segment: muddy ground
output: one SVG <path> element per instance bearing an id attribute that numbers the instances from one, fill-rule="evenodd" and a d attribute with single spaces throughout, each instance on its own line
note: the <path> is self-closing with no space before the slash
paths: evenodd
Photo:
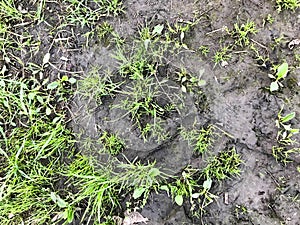
<path id="1" fill-rule="evenodd" d="M 117 32 L 126 39 L 137 32 L 136 28 L 148 22 L 159 24 L 178 20 L 191 21 L 197 16 L 201 19 L 185 39 L 189 49 L 173 59 L 168 67 L 184 65 L 191 74 L 196 74 L 202 69 L 206 70 L 202 77 L 206 82 L 201 95 L 195 93 L 184 96 L 185 107 L 180 114 L 167 118 L 165 129 L 171 131 L 171 137 L 162 143 L 155 141 L 144 143 L 133 130 L 128 129 L 130 121 L 126 118 L 111 122 L 105 122 L 104 117 L 110 121 L 114 118 L 121 118 L 124 112 L 109 109 L 110 105 L 120 101 L 119 97 L 100 106 L 93 102 L 88 104 L 79 97 L 75 99 L 78 108 L 87 110 L 77 112 L 75 130 L 85 130 L 86 136 L 97 138 L 97 126 L 118 133 L 127 140 L 124 154 L 131 160 L 137 156 L 144 161 L 156 159 L 158 167 L 170 169 L 176 174 L 189 164 L 201 167 L 200 163 L 206 159 L 195 157 L 186 143 L 178 137 L 176 128 L 179 124 L 190 128 L 195 121 L 202 126 L 206 124 L 214 124 L 231 135 L 231 137 L 222 137 L 215 142 L 211 151 L 218 152 L 229 145 L 234 146 L 244 162 L 241 168 L 242 172 L 239 177 L 234 177 L 223 182 L 215 182 L 212 192 L 218 196 L 217 200 L 206 208 L 201 220 L 190 217 L 188 207 L 175 206 L 166 195 L 153 193 L 148 203 L 140 213 L 149 219 L 148 224 L 256 224 L 267 225 L 286 224 L 295 225 L 300 224 L 300 175 L 296 168 L 300 162 L 299 154 L 292 155 L 292 162 L 285 166 L 275 160 L 272 154 L 272 146 L 277 146 L 276 137 L 278 131 L 275 125 L 277 114 L 283 104 L 285 112 L 296 112 L 295 126 L 299 125 L 300 104 L 298 90 L 299 63 L 294 58 L 294 53 L 299 52 L 299 46 L 291 50 L 287 47 L 289 42 L 300 37 L 300 17 L 299 10 L 295 12 L 287 11 L 279 13 L 275 10 L 273 1 L 197 1 L 182 1 L 174 0 L 165 2 L 151 1 L 125 1 L 126 15 L 110 21 Z M 222 28 L 226 26 L 231 29 L 234 23 L 244 23 L 249 19 L 257 24 L 258 33 L 251 37 L 263 56 L 270 59 L 264 64 L 256 59 L 254 54 L 248 49 L 235 49 L 232 53 L 232 58 L 226 61 L 228 65 L 224 66 L 214 63 L 212 59 L 214 52 L 218 50 L 223 43 L 230 42 L 230 38 Z M 72 64 L 81 70 L 87 71 L 93 66 L 116 67 L 117 62 L 107 56 L 114 51 L 113 47 L 105 47 L 98 43 L 80 52 L 72 55 Z M 272 95 L 266 88 L 271 84 L 267 73 L 272 73 L 268 64 L 279 64 L 283 59 L 295 67 L 285 82 L 282 91 Z M 210 53 L 205 57 L 194 51 L 204 44 L 209 47 Z M 271 24 L 263 24 L 269 13 L 276 20 Z M 275 38 L 283 37 L 282 42 L 273 48 Z M 174 91 L 180 92 L 180 87 L 174 86 Z"/>
<path id="2" fill-rule="evenodd" d="M 243 161 L 240 176 L 231 178 L 221 182 L 214 182 L 211 192 L 218 196 L 217 200 L 205 208 L 202 218 L 195 218 L 190 215 L 188 203 L 181 207 L 175 205 L 165 193 L 152 193 L 148 202 L 140 213 L 149 219 L 148 225 L 211 224 L 235 224 L 276 225 L 282 224 L 295 225 L 300 224 L 300 173 L 296 170 L 300 163 L 300 153 L 290 155 L 291 162 L 285 165 L 277 161 L 272 154 L 272 146 L 278 146 L 276 138 L 278 130 L 275 124 L 279 110 L 284 105 L 284 113 L 297 112 L 292 126 L 299 127 L 300 113 L 299 88 L 300 62 L 293 57 L 300 52 L 299 45 L 290 50 L 287 43 L 300 37 L 300 13 L 299 9 L 294 12 L 289 10 L 278 13 L 275 7 L 275 1 L 241 0 L 208 1 L 176 0 L 167 1 L 125 0 L 124 5 L 124 14 L 115 18 L 106 19 L 120 36 L 130 45 L 139 28 L 147 24 L 151 26 L 179 21 L 193 21 L 198 17 L 198 22 L 184 38 L 188 48 L 175 56 L 168 56 L 170 64 L 161 71 L 162 77 L 169 78 L 166 87 L 168 93 L 181 93 L 184 107 L 178 112 L 170 115 L 164 119 L 164 132 L 168 131 L 170 135 L 167 140 L 159 141 L 154 139 L 145 143 L 136 130 L 131 128 L 131 122 L 122 110 L 110 107 L 122 101 L 122 95 L 117 95 L 111 99 L 104 99 L 100 106 L 93 98 L 88 100 L 79 94 L 75 96 L 70 105 L 72 122 L 69 123 L 73 131 L 81 134 L 79 141 L 88 138 L 95 141 L 99 136 L 100 130 L 108 130 L 117 134 L 126 141 L 123 154 L 130 160 L 138 158 L 144 162 L 156 160 L 157 166 L 175 175 L 180 173 L 187 166 L 191 164 L 199 169 L 205 166 L 205 157 L 193 155 L 192 150 L 178 134 L 178 127 L 191 127 L 195 122 L 201 127 L 212 123 L 226 133 L 217 137 L 210 151 L 216 154 L 229 146 L 234 146 Z M 72 71 L 83 77 L 95 66 L 116 71 L 119 62 L 110 56 L 116 51 L 115 45 L 108 45 L 92 38 L 88 43 L 83 34 L 89 28 L 76 28 L 56 33 L 52 38 L 68 38 L 68 42 L 55 42 L 43 32 L 44 24 L 34 29 L 33 34 L 39 35 L 42 40 L 42 48 L 46 53 L 51 43 L 52 63 L 62 70 Z M 261 55 L 269 59 L 262 63 L 249 48 L 234 48 L 231 53 L 231 58 L 222 63 L 215 63 L 213 59 L 214 53 L 227 43 L 233 43 L 233 38 L 223 29 L 225 25 L 231 30 L 235 23 L 241 24 L 249 21 L 254 21 L 259 32 L 251 37 L 251 43 L 255 44 Z M 190 74 L 199 74 L 199 70 L 205 70 L 201 78 L 207 82 L 200 92 L 182 93 L 179 84 L 170 78 L 175 68 L 186 67 Z M 279 92 L 271 93 L 266 89 L 272 83 L 268 75 L 271 71 L 271 65 L 279 64 L 286 60 L 292 69 L 283 83 L 284 87 Z M 200 54 L 198 50 L 202 44 L 211 49 L 207 56 Z M 49 16 L 46 20 L 53 26 L 59 20 L 59 16 Z M 55 12 L 58 4 L 49 4 L 49 12 Z M 273 24 L 265 22 L 269 13 L 274 19 Z M 58 72 L 52 67 L 51 73 L 55 76 Z M 281 41 L 275 45 L 275 40 L 281 37 Z M 61 60 L 61 56 L 71 60 L 67 61 Z M 97 144 L 93 143 L 94 149 L 97 149 Z M 99 162 L 104 159 L 99 155 Z M 37 63 L 42 58 L 37 57 Z"/>

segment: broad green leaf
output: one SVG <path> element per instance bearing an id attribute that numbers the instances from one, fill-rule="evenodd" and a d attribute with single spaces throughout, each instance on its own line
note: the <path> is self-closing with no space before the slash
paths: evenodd
<path id="1" fill-rule="evenodd" d="M 161 187 L 160 185 L 160 190 L 165 190 L 163 191 L 169 192 L 169 189 L 167 185 L 162 185 Z"/>
<path id="2" fill-rule="evenodd" d="M 69 81 L 71 84 L 75 84 L 77 80 L 75 78 L 71 77 L 69 80 Z"/>
<path id="3" fill-rule="evenodd" d="M 43 65 L 47 64 L 49 62 L 50 58 L 50 53 L 46 53 L 43 58 Z"/>
<path id="4" fill-rule="evenodd" d="M 291 120 L 295 117 L 295 112 L 293 112 L 287 115 L 282 118 L 281 117 L 281 122 L 284 123 L 285 123 Z"/>
<path id="5" fill-rule="evenodd" d="M 62 199 L 58 196 L 57 197 L 57 205 L 61 208 L 66 208 L 68 204 Z"/>
<path id="6" fill-rule="evenodd" d="M 201 194 L 199 193 L 193 193 L 192 196 L 192 198 L 199 198 Z"/>
<path id="7" fill-rule="evenodd" d="M 290 129 L 290 131 L 289 129 L 290 133 L 294 134 L 298 134 L 299 133 L 299 129 Z"/>
<path id="8" fill-rule="evenodd" d="M 199 86 L 201 87 L 202 86 L 206 85 L 206 81 L 204 80 L 199 80 L 198 85 Z"/>
<path id="9" fill-rule="evenodd" d="M 68 81 L 69 80 L 68 76 L 64 75 L 61 79 L 61 82 Z"/>
<path id="10" fill-rule="evenodd" d="M 53 192 L 51 192 L 50 196 L 52 200 L 52 201 L 56 203 L 57 199 L 56 194 Z"/>
<path id="11" fill-rule="evenodd" d="M 43 97 L 39 96 L 37 96 L 37 101 L 38 99 L 39 103 L 43 104 L 44 102 L 44 101 Z"/>
<path id="12" fill-rule="evenodd" d="M 153 30 L 152 33 L 152 35 L 158 34 L 159 36 L 161 34 L 164 28 L 164 24 L 158 24 L 160 25 L 156 25 Z"/>
<path id="13" fill-rule="evenodd" d="M 31 100 L 33 100 L 36 95 L 36 93 L 35 92 L 31 92 L 28 94 L 28 98 Z"/>
<path id="14" fill-rule="evenodd" d="M 55 81 L 47 85 L 47 89 L 49 90 L 52 90 L 58 87 L 59 86 L 59 82 Z"/>
<path id="15" fill-rule="evenodd" d="M 285 78 L 288 72 L 288 63 L 284 63 L 280 65 L 277 70 L 277 80 L 284 78 Z"/>
<path id="16" fill-rule="evenodd" d="M 204 180 L 203 187 L 204 189 L 209 190 L 210 190 L 212 183 L 212 181 L 209 177 L 205 182 Z"/>
<path id="17" fill-rule="evenodd" d="M 159 169 L 155 168 L 152 168 L 149 172 L 149 176 L 154 177 L 158 176 L 160 173 Z"/>
<path id="18" fill-rule="evenodd" d="M 279 87 L 277 81 L 273 81 L 275 82 L 272 82 L 270 86 L 270 90 L 271 92 L 276 91 L 277 91 Z"/>
<path id="19" fill-rule="evenodd" d="M 46 114 L 48 117 L 51 113 L 51 110 L 48 106 L 46 109 Z"/>
<path id="20" fill-rule="evenodd" d="M 141 187 L 136 189 L 135 189 L 133 194 L 133 198 L 136 199 L 142 196 L 143 193 L 145 192 L 146 188 Z"/>
<path id="21" fill-rule="evenodd" d="M 177 205 L 182 206 L 183 202 L 183 196 L 182 195 L 178 195 L 175 197 L 175 201 Z"/>

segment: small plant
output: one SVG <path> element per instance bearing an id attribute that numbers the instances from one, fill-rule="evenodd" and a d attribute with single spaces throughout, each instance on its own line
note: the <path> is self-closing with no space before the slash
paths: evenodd
<path id="1" fill-rule="evenodd" d="M 221 62 L 225 62 L 231 58 L 231 54 L 229 53 L 231 50 L 230 46 L 224 46 L 226 47 L 222 47 L 219 51 L 215 52 L 213 59 L 213 61 L 215 62 L 215 66 L 216 65 Z"/>
<path id="2" fill-rule="evenodd" d="M 278 12 L 280 12 L 284 10 L 290 10 L 294 11 L 298 8 L 300 7 L 300 3 L 299 0 L 276 0 L 276 7 Z"/>
<path id="3" fill-rule="evenodd" d="M 264 21 L 270 24 L 274 24 L 272 23 L 276 20 L 272 17 L 271 13 L 270 15 L 269 13 Z"/>
<path id="4" fill-rule="evenodd" d="M 95 67 L 88 73 L 86 77 L 81 80 L 78 80 L 77 85 L 77 93 L 81 94 L 82 96 L 90 98 L 96 100 L 97 103 L 101 104 L 104 97 L 113 97 L 117 90 L 121 84 L 122 83 L 115 83 L 113 82 L 109 73 L 104 73 L 104 74 L 100 72 L 100 69 Z"/>
<path id="5" fill-rule="evenodd" d="M 160 186 L 160 190 L 164 190 L 171 196 L 173 200 L 177 205 L 182 206 L 185 198 L 188 198 L 191 206 L 190 210 L 194 216 L 199 217 L 199 213 L 200 215 L 206 206 L 207 207 L 212 201 L 218 197 L 209 192 L 211 188 L 212 184 L 212 180 L 208 179 L 203 182 L 199 181 L 199 170 L 189 167 L 188 167 L 182 172 L 181 177 L 177 178 L 175 182 Z"/>
<path id="6" fill-rule="evenodd" d="M 295 118 L 295 112 L 290 113 L 284 116 L 280 115 L 283 109 L 283 107 L 282 107 L 278 114 L 278 117 L 276 121 L 276 127 L 278 128 L 277 139 L 279 146 L 273 146 L 272 149 L 272 153 L 277 162 L 278 161 L 282 162 L 285 164 L 291 161 L 291 155 L 295 153 L 299 153 L 300 149 L 298 148 L 292 147 L 288 147 L 297 144 L 296 140 L 292 138 L 294 135 L 299 133 L 299 129 L 293 128 L 292 129 L 291 120 Z"/>
<path id="7" fill-rule="evenodd" d="M 102 1 L 94 0 L 90 1 L 84 0 L 85 1 L 71 0 L 64 0 L 66 7 L 67 14 L 66 19 L 70 24 L 80 24 L 82 27 L 87 26 L 91 27 L 93 25 L 103 17 L 106 16 L 117 16 L 122 13 L 123 13 L 123 5 L 122 1 L 118 0 L 100 0 Z M 93 3 L 94 4 L 89 4 L 89 2 Z"/>
<path id="8" fill-rule="evenodd" d="M 68 172 L 69 182 L 76 187 L 78 191 L 73 196 L 74 200 L 70 204 L 71 207 L 75 207 L 80 204 L 84 204 L 86 206 L 81 221 L 87 219 L 87 221 L 95 220 L 99 223 L 108 219 L 115 211 L 121 207 L 121 195 L 130 195 L 135 202 L 141 201 L 141 206 L 145 205 L 149 196 L 150 191 L 157 189 L 159 183 L 170 177 L 155 167 L 155 162 L 144 165 L 134 162 L 122 163 L 118 161 L 115 162 L 116 168 L 118 172 L 114 172 L 110 166 L 103 166 L 99 168 L 95 166 L 95 161 L 87 157 L 79 155 L 77 159 L 68 167 Z"/>
<path id="9" fill-rule="evenodd" d="M 110 154 L 114 156 L 119 154 L 124 148 L 124 142 L 115 134 L 110 134 L 110 133 L 106 131 L 105 130 L 99 139 L 99 140 L 103 145 L 104 151 L 109 153 Z"/>
<path id="10" fill-rule="evenodd" d="M 201 45 L 198 50 L 199 50 L 202 55 L 206 57 L 210 51 L 209 47 L 204 45 Z"/>
<path id="11" fill-rule="evenodd" d="M 299 129 L 292 128 L 290 123 L 289 122 L 293 119 L 295 118 L 295 112 L 290 113 L 285 116 L 282 116 L 281 113 L 283 109 L 283 107 L 282 107 L 278 114 L 278 117 L 276 121 L 276 126 L 279 130 L 277 135 L 277 139 L 279 143 L 286 145 L 294 144 L 296 141 L 292 139 L 292 136 L 295 134 L 299 133 Z"/>
<path id="12" fill-rule="evenodd" d="M 171 42 L 175 44 L 175 48 L 177 48 L 177 49 L 182 47 L 186 49 L 188 49 L 188 47 L 184 42 L 185 37 L 187 33 L 191 30 L 191 28 L 197 24 L 197 22 L 193 22 L 187 21 L 179 20 L 172 24 L 167 23 L 167 32 L 165 32 L 165 37 L 167 42 Z"/>
<path id="13" fill-rule="evenodd" d="M 234 147 L 230 148 L 232 149 L 225 150 L 221 152 L 216 156 L 209 160 L 208 164 L 203 170 L 203 174 L 206 179 L 212 179 L 223 180 L 231 176 L 239 175 L 241 171 L 240 171 L 239 167 L 242 162 L 240 155 L 236 153 L 236 151 Z"/>
<path id="14" fill-rule="evenodd" d="M 281 80 L 284 80 L 288 73 L 288 64 L 286 63 L 284 63 L 279 66 L 278 66 L 276 75 L 275 76 L 271 74 L 268 75 L 271 79 L 276 80 L 272 82 L 270 86 L 270 91 L 273 92 L 278 90 L 280 88 L 278 87 L 283 87 Z"/>
<path id="15" fill-rule="evenodd" d="M 181 68 L 180 72 L 175 73 L 178 75 L 177 79 L 181 84 L 181 88 L 182 92 L 186 93 L 187 92 L 195 91 L 196 88 L 203 86 L 206 84 L 206 81 L 201 79 L 201 78 L 205 71 L 204 69 L 200 70 L 200 74 L 199 77 L 194 76 L 188 73 L 185 68 Z"/>
<path id="16" fill-rule="evenodd" d="M 234 29 L 231 31 L 227 31 L 235 40 L 235 44 L 239 45 L 240 47 L 244 47 L 249 45 L 250 44 L 249 35 L 252 34 L 256 34 L 257 32 L 256 26 L 254 22 L 252 21 L 247 21 L 247 23 L 239 26 L 236 22 L 234 25 Z"/>
<path id="17" fill-rule="evenodd" d="M 106 41 L 106 40 L 109 36 L 109 35 L 113 33 L 114 30 L 112 25 L 107 22 L 103 22 L 101 25 L 97 26 L 96 31 L 97 37 L 101 40 Z"/>
<path id="18" fill-rule="evenodd" d="M 188 144 L 193 147 L 194 152 L 198 154 L 203 154 L 211 147 L 213 142 L 214 129 L 215 128 L 211 125 L 206 128 L 203 127 L 200 129 L 199 130 L 195 129 L 188 131 L 184 128 L 181 131 L 181 136 L 182 136 L 184 140 L 188 141 Z"/>

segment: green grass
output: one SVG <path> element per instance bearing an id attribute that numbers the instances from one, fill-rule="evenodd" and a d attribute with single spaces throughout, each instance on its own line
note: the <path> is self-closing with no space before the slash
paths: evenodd
<path id="1" fill-rule="evenodd" d="M 238 175 L 242 172 L 239 168 L 243 161 L 242 161 L 240 156 L 236 151 L 234 147 L 233 148 L 225 150 L 224 150 L 209 160 L 207 165 L 203 170 L 203 174 L 206 179 L 217 179 L 218 181 L 223 180 L 230 177 L 231 176 L 236 176 Z"/>
<path id="2" fill-rule="evenodd" d="M 280 12 L 284 10 L 289 10 L 294 11 L 300 7 L 300 3 L 299 0 L 276 0 L 276 7 L 278 12 Z"/>
<path id="3" fill-rule="evenodd" d="M 91 99 L 95 100 L 98 104 L 102 104 L 102 101 L 104 97 L 111 97 L 111 99 L 115 95 L 117 90 L 121 84 L 120 82 L 115 82 L 112 80 L 112 76 L 109 72 L 105 72 L 101 71 L 101 68 L 94 67 L 91 70 L 85 77 L 77 82 L 77 88 L 76 93 L 89 99 Z"/>
<path id="4" fill-rule="evenodd" d="M 77 0 L 64 0 L 66 11 L 67 13 L 66 22 L 73 25 L 76 24 L 81 25 L 81 27 L 87 26 L 90 27 L 96 25 L 96 22 L 100 21 L 101 18 L 106 17 L 113 16 L 117 16 L 123 12 L 123 5 L 122 1 L 118 0 L 95 0 L 89 1 L 85 0 L 81 1 Z"/>
<path id="5" fill-rule="evenodd" d="M 258 31 L 256 28 L 256 24 L 252 21 L 248 21 L 244 24 L 238 25 L 240 24 L 235 23 L 234 26 L 233 30 L 227 32 L 235 39 L 235 45 L 242 47 L 248 46 L 250 44 L 250 40 L 249 37 L 251 34 L 253 35 L 257 33 Z"/>
<path id="6" fill-rule="evenodd" d="M 116 162 L 116 165 L 119 171 L 117 174 L 110 166 L 97 167 L 94 160 L 83 156 L 79 156 L 69 167 L 68 173 L 69 181 L 78 191 L 74 197 L 74 201 L 70 204 L 76 206 L 82 201 L 86 206 L 81 220 L 87 219 L 89 222 L 92 218 L 96 218 L 99 223 L 109 219 L 121 206 L 121 200 L 127 195 L 131 195 L 134 201 L 140 199 L 142 206 L 146 203 L 150 192 L 157 185 L 168 177 L 168 176 L 155 167 L 155 163 L 150 163 L 147 165 L 143 165 L 139 163 L 126 163 Z"/>
<path id="7" fill-rule="evenodd" d="M 193 151 L 197 154 L 203 154 L 207 152 L 212 145 L 214 140 L 213 138 L 214 132 L 214 128 L 211 124 L 211 126 L 206 127 L 208 128 L 203 127 L 199 129 L 193 129 L 188 131 L 187 129 L 183 128 L 181 131 L 181 136 L 182 136 L 184 140 L 188 141 L 188 145 L 193 147 Z"/>

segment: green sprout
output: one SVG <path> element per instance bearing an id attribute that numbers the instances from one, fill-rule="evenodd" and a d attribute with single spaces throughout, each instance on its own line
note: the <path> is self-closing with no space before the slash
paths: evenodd
<path id="1" fill-rule="evenodd" d="M 278 87 L 283 87 L 283 86 L 280 81 L 284 79 L 285 79 L 286 75 L 287 77 L 288 71 L 288 63 L 284 62 L 286 63 L 281 64 L 277 69 L 277 72 L 275 76 L 271 74 L 267 75 L 272 79 L 275 80 L 270 85 L 270 91 L 273 92 L 278 90 L 280 88 Z"/>

